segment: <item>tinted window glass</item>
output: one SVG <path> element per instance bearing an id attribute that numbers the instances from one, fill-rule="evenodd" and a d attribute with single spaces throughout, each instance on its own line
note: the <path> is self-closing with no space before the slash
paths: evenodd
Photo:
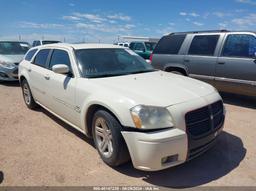
<path id="1" fill-rule="evenodd" d="M 223 49 L 222 56 L 235 57 L 244 57 L 251 58 L 255 56 L 256 48 L 256 37 L 255 37 L 251 35 L 239 34 L 236 34 L 232 35 L 228 35 L 228 36 Z"/>
<path id="2" fill-rule="evenodd" d="M 71 71 L 71 66 L 69 56 L 67 52 L 62 50 L 54 50 L 51 57 L 50 66 L 49 66 L 51 70 L 52 68 L 52 66 L 59 64 L 63 64 L 68 66 Z"/>
<path id="3" fill-rule="evenodd" d="M 154 42 L 145 42 L 145 45 L 148 51 L 153 51 L 156 45 L 156 43 Z"/>
<path id="4" fill-rule="evenodd" d="M 44 50 L 40 50 L 36 56 L 34 61 L 34 65 L 35 64 L 42 67 L 46 67 L 46 63 L 47 61 L 48 55 L 50 51 L 49 49 L 42 49 Z"/>
<path id="5" fill-rule="evenodd" d="M 174 34 L 166 36 L 165 36 L 161 38 L 161 39 L 155 48 L 154 53 L 157 54 L 178 54 L 179 51 L 186 36 L 187 35 L 181 34 Z"/>
<path id="6" fill-rule="evenodd" d="M 135 43 L 131 43 L 129 47 L 130 47 L 130 49 L 134 50 L 134 47 Z"/>
<path id="7" fill-rule="evenodd" d="M 145 50 L 145 48 L 143 44 L 144 43 L 136 43 L 135 46 L 134 50 L 143 51 Z"/>
<path id="8" fill-rule="evenodd" d="M 30 51 L 29 51 L 25 57 L 25 60 L 30 61 L 34 55 L 37 51 L 39 49 L 34 49 Z"/>
<path id="9" fill-rule="evenodd" d="M 198 55 L 213 56 L 215 51 L 216 46 L 219 38 L 219 35 L 204 35 L 200 36 L 195 36 L 193 40 L 192 41 L 188 54 L 191 55 Z"/>
<path id="10" fill-rule="evenodd" d="M 219 39 L 219 35 L 206 35 L 204 36 L 195 36 L 191 44 L 189 49 L 188 54 L 193 55 L 214 56 L 215 49 Z"/>
<path id="11" fill-rule="evenodd" d="M 59 43 L 61 41 L 42 41 L 42 45 L 50 44 Z"/>

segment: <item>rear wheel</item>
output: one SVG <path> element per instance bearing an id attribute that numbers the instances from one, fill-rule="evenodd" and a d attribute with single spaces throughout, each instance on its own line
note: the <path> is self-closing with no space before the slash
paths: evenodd
<path id="1" fill-rule="evenodd" d="M 36 108 L 37 105 L 33 98 L 30 88 L 27 81 L 25 80 L 23 80 L 21 84 L 23 95 L 24 101 L 26 105 L 29 109 L 33 109 Z"/>
<path id="2" fill-rule="evenodd" d="M 125 142 L 121 134 L 121 126 L 117 120 L 108 112 L 104 110 L 98 110 L 94 115 L 93 121 L 92 125 L 93 137 L 95 145 L 103 161 L 107 164 L 111 166 L 118 166 L 126 162 L 130 159 L 129 153 Z"/>

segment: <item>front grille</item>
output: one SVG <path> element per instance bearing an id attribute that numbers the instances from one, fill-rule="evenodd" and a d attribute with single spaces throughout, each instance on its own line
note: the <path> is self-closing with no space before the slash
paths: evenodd
<path id="1" fill-rule="evenodd" d="M 189 112 L 185 115 L 185 119 L 188 133 L 191 138 L 195 139 L 203 137 L 215 131 L 221 127 L 223 123 L 224 119 L 224 110 L 222 101 L 219 101 L 212 104 L 193 111 Z"/>
<path id="2" fill-rule="evenodd" d="M 14 63 L 15 65 L 19 65 L 19 63 Z"/>

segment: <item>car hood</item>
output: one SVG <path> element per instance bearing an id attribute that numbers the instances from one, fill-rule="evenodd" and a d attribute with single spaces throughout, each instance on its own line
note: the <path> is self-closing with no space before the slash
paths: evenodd
<path id="1" fill-rule="evenodd" d="M 205 96 L 215 92 L 215 89 L 210 85 L 200 81 L 191 78 L 178 75 L 161 71 L 156 71 L 158 72 L 153 72 L 121 76 L 96 79 L 92 79 L 104 90 L 109 91 L 110 89 L 114 96 L 118 95 L 123 96 L 135 105 L 140 104 L 160 106 L 165 107 Z M 115 97 L 112 98 L 115 99 Z"/>
<path id="2" fill-rule="evenodd" d="M 0 55 L 0 61 L 4 61 L 10 63 L 20 63 L 22 60 L 24 56 L 23 54 L 19 55 Z"/>

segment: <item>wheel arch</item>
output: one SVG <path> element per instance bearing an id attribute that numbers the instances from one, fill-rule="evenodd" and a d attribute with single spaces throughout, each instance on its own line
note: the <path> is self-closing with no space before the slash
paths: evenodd
<path id="1" fill-rule="evenodd" d="M 92 129 L 93 115 L 94 115 L 96 111 L 100 110 L 104 110 L 110 113 L 120 124 L 122 126 L 121 120 L 119 119 L 117 114 L 109 107 L 103 104 L 97 103 L 92 103 L 92 104 L 88 106 L 86 110 L 82 116 L 84 116 L 83 119 L 84 119 L 83 122 L 85 129 L 85 133 L 90 137 L 92 137 Z"/>
<path id="2" fill-rule="evenodd" d="M 174 71 L 176 71 L 180 72 L 186 76 L 188 76 L 188 70 L 186 66 L 179 64 L 168 64 L 164 67 L 164 71 L 169 72 Z"/>

